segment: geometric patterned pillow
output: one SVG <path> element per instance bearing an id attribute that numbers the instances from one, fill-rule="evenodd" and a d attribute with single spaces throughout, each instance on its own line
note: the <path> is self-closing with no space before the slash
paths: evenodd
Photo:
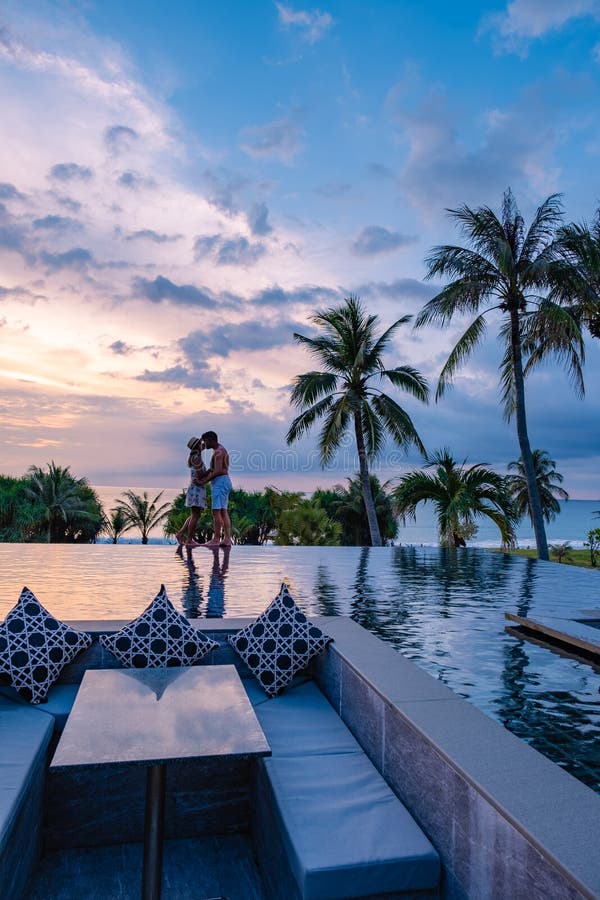
<path id="1" fill-rule="evenodd" d="M 109 650 L 127 667 L 144 668 L 159 668 L 181 666 L 190 666 L 212 650 L 218 648 L 219 644 L 206 637 L 203 633 L 192 626 L 174 607 L 169 600 L 164 585 L 161 585 L 159 593 L 142 614 L 119 632 L 113 634 L 100 636 L 99 640 L 102 645 Z"/>
<path id="2" fill-rule="evenodd" d="M 51 686 L 56 681 L 65 665 L 72 661 L 80 651 L 90 646 L 92 638 L 89 634 L 76 631 L 52 616 L 42 605 L 28 588 L 24 587 L 17 603 L 0 626 L 0 673 L 8 675 L 12 685 L 23 698 L 34 704 L 44 702 Z"/>
<path id="3" fill-rule="evenodd" d="M 296 673 L 304 669 L 312 658 L 322 652 L 333 639 L 308 620 L 295 603 L 286 585 L 282 584 L 279 594 L 261 615 L 252 623 L 228 638 L 229 642 L 253 673 L 266 694 L 272 697 L 281 692 L 293 679 Z"/>

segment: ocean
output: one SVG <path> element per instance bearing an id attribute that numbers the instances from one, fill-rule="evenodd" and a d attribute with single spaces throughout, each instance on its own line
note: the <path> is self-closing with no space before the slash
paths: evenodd
<path id="1" fill-rule="evenodd" d="M 575 548 L 581 548 L 589 530 L 600 527 L 600 499 L 598 500 L 572 500 L 560 502 L 561 512 L 554 522 L 547 525 L 547 535 L 549 543 L 561 543 L 567 541 Z M 418 509 L 416 522 L 410 521 L 400 526 L 396 544 L 408 545 L 437 546 L 438 542 L 434 508 L 428 503 Z M 490 522 L 481 520 L 477 534 L 468 542 L 469 546 L 496 547 L 500 544 L 498 529 Z M 112 486 L 96 486 L 95 489 L 107 514 L 121 497 L 124 487 Z M 535 547 L 535 541 L 532 527 L 528 520 L 523 520 L 517 530 L 518 546 L 522 548 Z M 173 501 L 181 489 L 164 488 L 160 503 Z M 121 537 L 118 543 L 139 543 L 139 537 L 134 529 Z M 146 490 L 150 499 L 154 499 L 161 489 L 133 487 L 132 490 L 139 494 Z M 164 542 L 162 528 L 151 531 L 152 542 Z"/>

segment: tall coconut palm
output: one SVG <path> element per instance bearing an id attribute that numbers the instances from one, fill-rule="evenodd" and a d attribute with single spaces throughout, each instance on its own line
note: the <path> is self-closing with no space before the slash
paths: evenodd
<path id="1" fill-rule="evenodd" d="M 287 436 L 288 445 L 309 431 L 318 420 L 323 420 L 319 442 L 320 458 L 323 465 L 331 460 L 347 430 L 353 429 L 358 453 L 360 478 L 372 545 L 381 547 L 381 539 L 369 476 L 369 461 L 377 457 L 383 446 L 386 433 L 401 447 L 415 446 L 423 453 L 424 449 L 410 416 L 392 397 L 381 391 L 378 385 L 387 382 L 423 402 L 428 401 L 428 386 L 425 377 L 415 369 L 407 365 L 388 368 L 383 361 L 383 355 L 395 331 L 410 320 L 410 316 L 401 317 L 382 333 L 377 333 L 379 316 L 368 314 L 358 298 L 350 297 L 340 306 L 317 312 L 309 319 L 321 332 L 314 338 L 295 333 L 293 338 L 309 350 L 322 367 L 297 376 L 292 383 L 291 404 L 302 411 L 291 423 Z"/>
<path id="2" fill-rule="evenodd" d="M 544 519 L 548 523 L 554 520 L 560 512 L 559 498 L 563 500 L 569 500 L 569 493 L 560 486 L 564 480 L 562 475 L 556 471 L 556 462 L 550 458 L 545 450 L 533 449 L 532 454 L 533 465 Z M 533 520 L 529 503 L 529 499 L 525 469 L 522 459 L 509 462 L 508 469 L 518 474 L 508 476 L 507 481 L 519 520 L 528 514 L 531 521 Z"/>
<path id="3" fill-rule="evenodd" d="M 572 223 L 560 229 L 558 235 L 560 257 L 551 269 L 551 281 L 553 285 L 553 296 L 567 306 L 573 313 L 577 320 L 587 327 L 593 337 L 600 339 L 600 208 L 596 213 L 591 225 Z"/>
<path id="4" fill-rule="evenodd" d="M 148 544 L 148 535 L 151 530 L 165 520 L 169 514 L 170 504 L 164 502 L 161 506 L 157 506 L 158 502 L 162 496 L 163 491 L 159 492 L 154 499 L 150 500 L 146 491 L 140 496 L 130 489 L 121 493 L 125 500 L 119 500 L 116 508 L 121 510 L 129 526 L 139 528 L 143 545 Z"/>
<path id="5" fill-rule="evenodd" d="M 61 467 L 52 460 L 45 470 L 37 466 L 31 466 L 28 471 L 27 496 L 40 507 L 46 526 L 46 538 L 48 542 L 64 539 L 68 525 L 76 519 L 82 524 L 97 519 L 99 531 L 101 524 L 101 511 L 99 507 L 94 510 L 88 509 L 86 501 L 89 484 L 85 478 L 75 478 L 71 473 L 69 467 Z"/>
<path id="6" fill-rule="evenodd" d="M 500 218 L 488 207 L 472 209 L 465 205 L 449 212 L 459 225 L 468 241 L 469 247 L 447 245 L 434 247 L 426 261 L 428 278 L 439 277 L 451 280 L 418 314 L 416 328 L 431 323 L 445 325 L 458 315 L 476 314 L 448 357 L 439 378 L 436 399 L 441 397 L 486 332 L 486 317 L 490 312 L 500 316 L 500 336 L 505 348 L 500 370 L 501 391 L 506 420 L 516 417 L 517 435 L 525 472 L 538 554 L 541 559 L 549 559 L 542 509 L 535 474 L 527 426 L 524 383 L 526 375 L 552 355 L 565 367 L 579 396 L 584 394 L 582 370 L 584 350 L 580 328 L 571 313 L 549 296 L 550 270 L 558 255 L 556 231 L 561 221 L 562 211 L 559 195 L 549 196 L 538 209 L 527 231 L 511 191 L 504 193 Z M 560 277 L 567 283 L 568 268 L 564 264 L 561 276 L 553 269 L 555 279 Z"/>
<path id="7" fill-rule="evenodd" d="M 503 545 L 510 545 L 514 543 L 515 512 L 503 477 L 483 464 L 475 464 L 467 467 L 465 463 L 458 465 L 448 449 L 444 448 L 426 457 L 425 469 L 434 469 L 433 473 L 417 469 L 402 476 L 392 493 L 397 513 L 403 519 L 416 517 L 416 509 L 419 503 L 434 503 L 440 541 L 444 546 L 453 547 L 464 545 L 466 537 L 470 537 L 476 530 L 475 519 L 486 517 L 495 523 L 499 529 Z"/>

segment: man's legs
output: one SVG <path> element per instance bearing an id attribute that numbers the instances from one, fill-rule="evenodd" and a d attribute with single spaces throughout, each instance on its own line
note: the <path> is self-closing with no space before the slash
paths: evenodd
<path id="1" fill-rule="evenodd" d="M 222 514 L 223 528 L 223 543 L 228 546 L 230 546 L 232 542 L 231 537 L 231 524 L 229 515 L 227 509 L 220 510 Z"/>
<path id="2" fill-rule="evenodd" d="M 219 508 L 215 509 L 213 507 L 212 514 L 213 514 L 214 530 L 213 536 L 210 543 L 215 544 L 219 544 L 221 537 L 221 531 L 224 525 L 223 518 L 223 512 L 225 511 Z"/>

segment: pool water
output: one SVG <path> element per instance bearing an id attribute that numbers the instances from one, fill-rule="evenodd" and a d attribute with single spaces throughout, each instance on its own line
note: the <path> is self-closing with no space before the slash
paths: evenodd
<path id="1" fill-rule="evenodd" d="M 275 595 L 283 578 L 288 581 L 299 605 L 309 614 L 348 615 L 392 645 L 470 702 L 595 790 L 600 791 L 600 670 L 507 631 L 504 611 L 527 615 L 580 615 L 582 609 L 600 608 L 600 573 L 473 549 L 454 551 L 416 547 L 380 548 L 234 547 L 230 554 L 198 548 L 189 562 L 176 556 L 171 546 L 111 545 L 30 545 L 0 544 L 0 620 L 12 608 L 25 584 L 54 615 L 66 619 L 132 619 L 142 611 L 164 583 L 172 602 L 188 616 L 250 616 L 260 613 Z"/>

